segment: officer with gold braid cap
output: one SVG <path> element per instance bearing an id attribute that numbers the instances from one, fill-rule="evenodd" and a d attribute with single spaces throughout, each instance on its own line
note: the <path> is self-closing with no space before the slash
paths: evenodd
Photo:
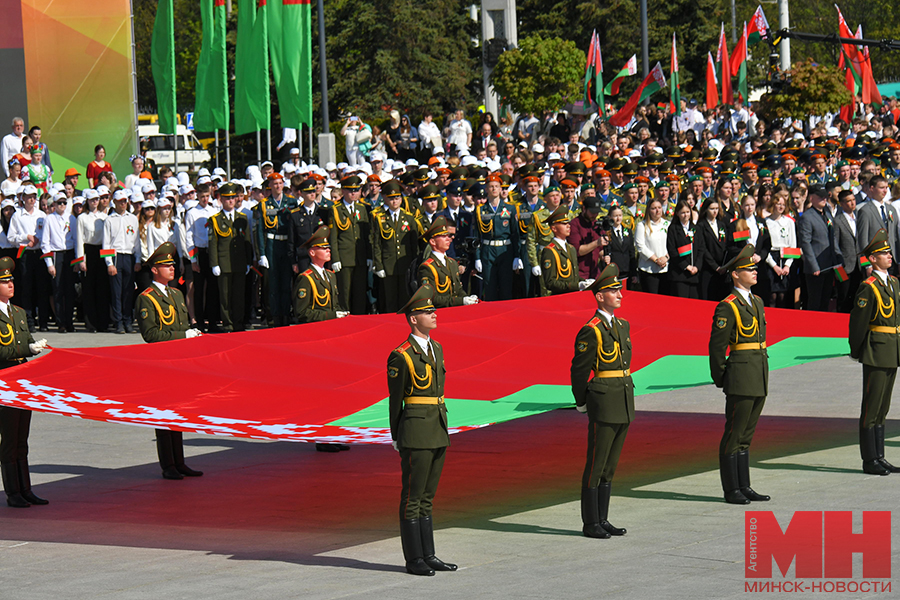
<path id="1" fill-rule="evenodd" d="M 570 220 L 568 207 L 561 205 L 543 221 L 551 230 L 553 237 L 543 249 L 541 255 L 541 275 L 544 289 L 552 295 L 556 295 L 579 290 L 579 278 L 577 249 L 566 241 L 570 234 Z"/>
<path id="2" fill-rule="evenodd" d="M 338 293 L 337 278 L 333 272 L 325 268 L 325 264 L 331 260 L 330 237 L 330 228 L 322 224 L 300 247 L 300 251 L 307 251 L 310 261 L 310 267 L 298 275 L 294 293 L 293 306 L 295 319 L 299 323 L 315 322 L 344 317 L 349 313 L 336 310 Z"/>
<path id="3" fill-rule="evenodd" d="M 430 250 L 428 256 L 419 267 L 417 273 L 417 279 L 421 285 L 434 289 L 433 302 L 436 308 L 474 304 L 478 301 L 477 296 L 466 296 L 459 275 L 459 266 L 456 260 L 446 255 L 453 241 L 454 234 L 450 232 L 451 223 L 443 216 L 437 216 L 422 237 L 427 240 Z"/>
<path id="4" fill-rule="evenodd" d="M 399 512 L 402 547 L 409 574 L 431 576 L 437 571 L 456 571 L 458 566 L 440 560 L 435 555 L 433 535 L 432 507 L 444 462 L 447 448 L 450 444 L 444 394 L 445 368 L 442 346 L 429 335 L 438 326 L 433 300 L 433 290 L 427 286 L 420 286 L 398 314 L 405 314 L 411 332 L 406 341 L 391 352 L 387 364 L 391 434 L 394 448 L 400 452 L 402 484 Z"/>

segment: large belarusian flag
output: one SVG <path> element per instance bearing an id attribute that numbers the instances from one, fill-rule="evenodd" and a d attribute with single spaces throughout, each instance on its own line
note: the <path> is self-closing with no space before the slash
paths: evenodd
<path id="1" fill-rule="evenodd" d="M 738 89 L 741 101 L 746 104 L 748 96 L 747 83 L 747 64 L 748 52 L 747 45 L 748 35 L 746 22 L 745 21 L 743 32 L 731 54 L 730 65 L 730 72 L 738 74 Z"/>
<path id="2" fill-rule="evenodd" d="M 733 96 L 731 80 L 731 74 L 729 54 L 727 48 L 727 42 L 724 27 L 724 23 L 722 23 L 716 61 L 716 68 L 719 80 L 721 81 L 721 100 L 723 104 L 733 105 Z"/>
<path id="3" fill-rule="evenodd" d="M 156 92 L 159 133 L 166 134 L 175 134 L 176 130 L 175 50 L 174 43 L 173 0 L 159 0 L 151 42 L 151 68 Z"/>
<path id="4" fill-rule="evenodd" d="M 301 124 L 312 125 L 311 33 L 311 19 L 310 0 L 273 0 L 267 7 L 269 46 L 282 126 L 290 128 L 299 128 Z"/>
<path id="5" fill-rule="evenodd" d="M 268 38 L 268 25 L 266 15 L 266 0 L 238 0 L 237 42 L 235 64 L 235 133 L 238 135 L 271 129 L 271 121 Z"/>
<path id="6" fill-rule="evenodd" d="M 848 59 L 861 88 L 861 96 L 862 102 L 867 104 L 871 103 L 882 104 L 882 99 L 874 79 L 870 60 L 864 52 L 859 50 L 856 44 L 844 43 L 842 48 Z M 839 36 L 843 38 L 853 38 L 862 36 L 861 26 L 858 30 L 860 35 L 855 36 L 851 31 L 841 12 L 839 7 L 835 4 L 839 20 Z"/>
<path id="7" fill-rule="evenodd" d="M 225 0 L 201 0 L 202 42 L 200 56 L 198 62 L 195 87 L 196 95 L 194 114 L 194 126 L 197 131 L 207 132 L 221 129 L 228 130 L 230 117 L 227 78 L 225 42 Z"/>
<path id="8" fill-rule="evenodd" d="M 602 58 L 599 41 L 596 31 L 594 31 L 592 37 L 587 57 L 585 72 L 584 89 L 584 104 L 587 108 L 594 101 L 599 107 L 602 115 L 606 116 L 605 98 L 603 93 L 602 62 Z"/>
<path id="9" fill-rule="evenodd" d="M 610 95 L 617 95 L 622 81 L 625 77 L 634 76 L 637 72 L 637 62 L 636 55 L 632 55 L 623 68 L 618 72 L 610 83 L 604 88 L 604 93 Z"/>
<path id="10" fill-rule="evenodd" d="M 757 43 L 768 34 L 769 26 L 763 10 L 761 6 L 758 6 L 752 17 L 750 22 L 747 26 L 747 42 L 749 46 L 755 45 Z"/>
<path id="11" fill-rule="evenodd" d="M 706 110 L 713 110 L 718 104 L 718 83 L 716 75 L 716 67 L 712 56 L 710 52 L 708 52 L 708 59 L 706 77 Z"/>
<path id="12" fill-rule="evenodd" d="M 624 127 L 629 123 L 635 112 L 639 104 L 644 100 L 648 98 L 654 93 L 666 87 L 666 82 L 661 65 L 658 62 L 648 75 L 639 86 L 626 103 L 616 114 L 609 118 L 609 123 L 618 127 Z"/>
<path id="13" fill-rule="evenodd" d="M 676 35 L 673 31 L 670 70 L 670 102 L 673 114 L 677 116 L 681 115 L 681 107 L 680 86 L 679 69 L 676 42 Z"/>

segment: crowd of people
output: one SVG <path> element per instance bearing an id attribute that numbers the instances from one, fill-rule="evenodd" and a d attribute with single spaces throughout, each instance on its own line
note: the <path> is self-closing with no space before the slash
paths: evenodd
<path id="1" fill-rule="evenodd" d="M 615 263 L 630 290 L 720 301 L 730 288 L 723 266 L 750 243 L 760 272 L 754 291 L 770 306 L 849 312 L 857 285 L 871 268 L 858 254 L 879 228 L 887 229 L 894 253 L 900 224 L 892 199 L 900 197 L 900 144 L 895 139 L 900 108 L 892 97 L 878 112 L 866 106 L 850 124 L 832 115 L 768 124 L 740 104 L 705 112 L 686 100 L 677 116 L 664 107 L 641 107 L 628 128 L 615 129 L 599 118 L 557 112 L 496 121 L 484 112 L 474 128 L 461 110 L 448 114 L 441 129 L 428 113 L 416 127 L 408 116 L 392 110 L 383 130 L 351 115 L 345 122 L 347 161 L 320 166 L 304 161 L 295 147 L 283 163 L 250 165 L 232 178 L 221 168 L 175 173 L 135 155 L 130 173 L 120 181 L 99 144 L 84 174 L 72 167 L 56 182 L 47 144 L 41 141 L 41 129 L 17 118 L 0 145 L 7 177 L 2 183 L 0 254 L 16 261 L 17 303 L 25 310 L 30 330 L 72 331 L 77 320 L 89 331 L 133 332 L 135 296 L 151 284 L 146 261 L 163 242 L 173 242 L 178 254 L 174 284 L 185 294 L 191 325 L 203 332 L 239 331 L 256 322 L 272 327 L 321 319 L 307 309 L 300 283 L 314 263 L 307 243 L 320 226 L 328 227 L 330 254 L 323 266 L 335 276 L 334 316 L 398 311 L 422 281 L 437 287 L 436 306 L 557 294 L 587 288 L 606 264 Z M 433 228 L 440 215 L 447 225 Z"/>

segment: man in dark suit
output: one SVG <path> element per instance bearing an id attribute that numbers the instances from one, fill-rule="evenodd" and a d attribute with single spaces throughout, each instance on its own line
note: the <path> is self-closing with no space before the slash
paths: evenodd
<path id="1" fill-rule="evenodd" d="M 310 258 L 305 244 L 317 230 L 324 223 L 319 213 L 319 207 L 316 202 L 317 188 L 316 179 L 308 178 L 293 186 L 293 179 L 300 178 L 296 175 L 292 180 L 292 186 L 294 193 L 301 199 L 301 205 L 291 210 L 289 218 L 288 239 L 288 255 L 294 274 L 298 275 L 310 267 Z"/>
<path id="2" fill-rule="evenodd" d="M 606 249 L 606 254 L 612 263 L 616 264 L 619 268 L 620 276 L 623 281 L 633 274 L 633 267 L 636 255 L 633 233 L 623 225 L 623 209 L 617 203 L 610 207 L 607 217 L 609 230 L 605 232 L 609 238 L 609 243 Z"/>
<path id="3" fill-rule="evenodd" d="M 798 238 L 804 263 L 804 269 L 807 286 L 807 301 L 806 310 L 827 311 L 833 289 L 835 275 L 832 268 L 842 264 L 842 257 L 835 243 L 833 220 L 826 208 L 827 194 L 823 186 L 814 185 L 809 188 L 809 198 L 812 206 L 801 215 L 798 225 Z"/>
<path id="4" fill-rule="evenodd" d="M 898 216 L 895 207 L 884 202 L 889 192 L 889 185 L 886 179 L 880 175 L 875 175 L 869 179 L 867 194 L 869 199 L 859 207 L 858 214 L 857 249 L 860 255 L 869 241 L 879 229 L 886 229 L 888 236 L 888 242 L 891 249 L 893 261 L 892 272 L 896 272 L 896 268 L 900 258 L 897 237 Z M 862 275 L 868 276 L 868 271 Z"/>
<path id="5" fill-rule="evenodd" d="M 858 219 L 856 208 L 856 197 L 851 190 L 842 190 L 838 195 L 840 209 L 834 219 L 835 229 L 835 244 L 843 259 L 843 266 L 849 277 L 846 281 L 837 283 L 838 312 L 850 313 L 853 302 L 853 295 L 861 282 L 863 269 L 857 257 L 857 241 Z"/>
<path id="6" fill-rule="evenodd" d="M 481 126 L 478 132 L 473 138 L 472 147 L 471 151 L 473 155 L 477 154 L 480 150 L 487 150 L 488 145 L 493 141 L 499 148 L 502 142 L 500 138 L 492 135 L 492 130 L 490 124 L 486 123 Z"/>

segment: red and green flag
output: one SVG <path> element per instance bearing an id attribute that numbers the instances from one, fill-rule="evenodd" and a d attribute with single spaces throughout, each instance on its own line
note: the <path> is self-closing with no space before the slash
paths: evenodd
<path id="1" fill-rule="evenodd" d="M 866 52 L 859 49 L 856 44 L 842 43 L 842 49 L 848 60 L 859 88 L 862 102 L 867 104 L 872 103 L 881 105 L 882 99 L 872 73 L 871 61 Z M 861 25 L 858 29 L 858 35 L 854 35 L 851 31 L 841 12 L 839 7 L 834 5 L 838 12 L 839 28 L 839 36 L 843 38 L 862 38 Z"/>
<path id="2" fill-rule="evenodd" d="M 602 63 L 602 58 L 599 41 L 595 30 L 592 35 L 591 43 L 588 53 L 585 72 L 584 87 L 584 104 L 587 108 L 592 103 L 596 103 L 599 107 L 601 113 L 605 118 L 606 112 L 602 73 L 603 68 Z"/>
<path id="3" fill-rule="evenodd" d="M 706 110 L 713 110 L 718 104 L 718 84 L 715 64 L 712 55 L 708 51 L 708 57 L 706 77 Z"/>
<path id="4" fill-rule="evenodd" d="M 311 31 L 311 15 L 310 0 L 272 0 L 267 6 L 268 36 L 269 47 L 282 127 L 299 129 L 302 124 L 312 125 Z"/>
<path id="5" fill-rule="evenodd" d="M 677 116 L 681 115 L 680 79 L 679 74 L 679 68 L 676 43 L 676 34 L 673 32 L 672 42 L 669 86 L 670 84 L 670 102 L 673 114 Z"/>
<path id="6" fill-rule="evenodd" d="M 238 10 L 237 37 L 235 65 L 235 134 L 240 135 L 271 128 L 270 88 L 267 9 L 266 0 L 238 0 Z"/>
<path id="7" fill-rule="evenodd" d="M 781 250 L 781 257 L 785 259 L 797 259 L 801 258 L 802 254 L 801 249 L 797 248 L 786 247 Z"/>
<path id="8" fill-rule="evenodd" d="M 159 134 L 176 134 L 176 126 L 175 51 L 174 41 L 173 0 L 159 0 L 157 10 L 151 42 L 151 68 L 157 99 L 157 107 Z"/>
<path id="9" fill-rule="evenodd" d="M 748 94 L 747 85 L 747 60 L 748 56 L 747 39 L 747 25 L 745 21 L 743 32 L 731 54 L 730 65 L 730 72 L 738 74 L 738 91 L 742 102 L 747 103 Z"/>
<path id="10" fill-rule="evenodd" d="M 860 256 L 859 259 L 859 263 L 862 268 L 867 268 L 871 266 L 871 264 L 869 260 L 868 260 L 866 256 Z"/>
<path id="11" fill-rule="evenodd" d="M 737 231 L 737 230 L 733 232 L 733 241 L 740 241 L 749 240 L 751 233 L 748 228 L 747 230 Z"/>
<path id="12" fill-rule="evenodd" d="M 228 131 L 230 114 L 228 92 L 225 37 L 226 33 L 225 18 L 225 0 L 200 0 L 202 30 L 202 41 L 196 76 L 196 97 L 194 113 L 194 125 L 196 130 L 205 132 L 223 129 Z"/>
<path id="13" fill-rule="evenodd" d="M 677 248 L 677 250 L 679 257 L 687 256 L 692 253 L 692 242 L 685 245 Z"/>
<path id="14" fill-rule="evenodd" d="M 723 104 L 732 105 L 734 101 L 732 89 L 730 61 L 727 46 L 727 42 L 724 27 L 724 23 L 722 23 L 716 60 L 716 71 L 721 82 L 721 101 Z"/>
<path id="15" fill-rule="evenodd" d="M 660 63 L 657 63 L 648 75 L 639 86 L 626 103 L 616 114 L 609 118 L 609 123 L 618 127 L 625 127 L 630 121 L 640 103 L 651 96 L 654 93 L 666 87 L 666 83 L 663 71 Z"/>
<path id="16" fill-rule="evenodd" d="M 846 282 L 849 278 L 848 274 L 843 266 L 844 265 L 838 265 L 834 270 L 835 275 L 836 279 L 840 282 Z"/>
<path id="17" fill-rule="evenodd" d="M 608 95 L 617 95 L 623 79 L 636 74 L 638 69 L 636 55 L 632 55 L 628 60 L 625 65 L 606 86 L 603 91 Z"/>
<path id="18" fill-rule="evenodd" d="M 752 17 L 750 22 L 747 26 L 747 42 L 749 46 L 755 45 L 757 43 L 764 37 L 766 37 L 769 31 L 769 26 L 763 10 L 761 6 L 758 6 Z"/>

